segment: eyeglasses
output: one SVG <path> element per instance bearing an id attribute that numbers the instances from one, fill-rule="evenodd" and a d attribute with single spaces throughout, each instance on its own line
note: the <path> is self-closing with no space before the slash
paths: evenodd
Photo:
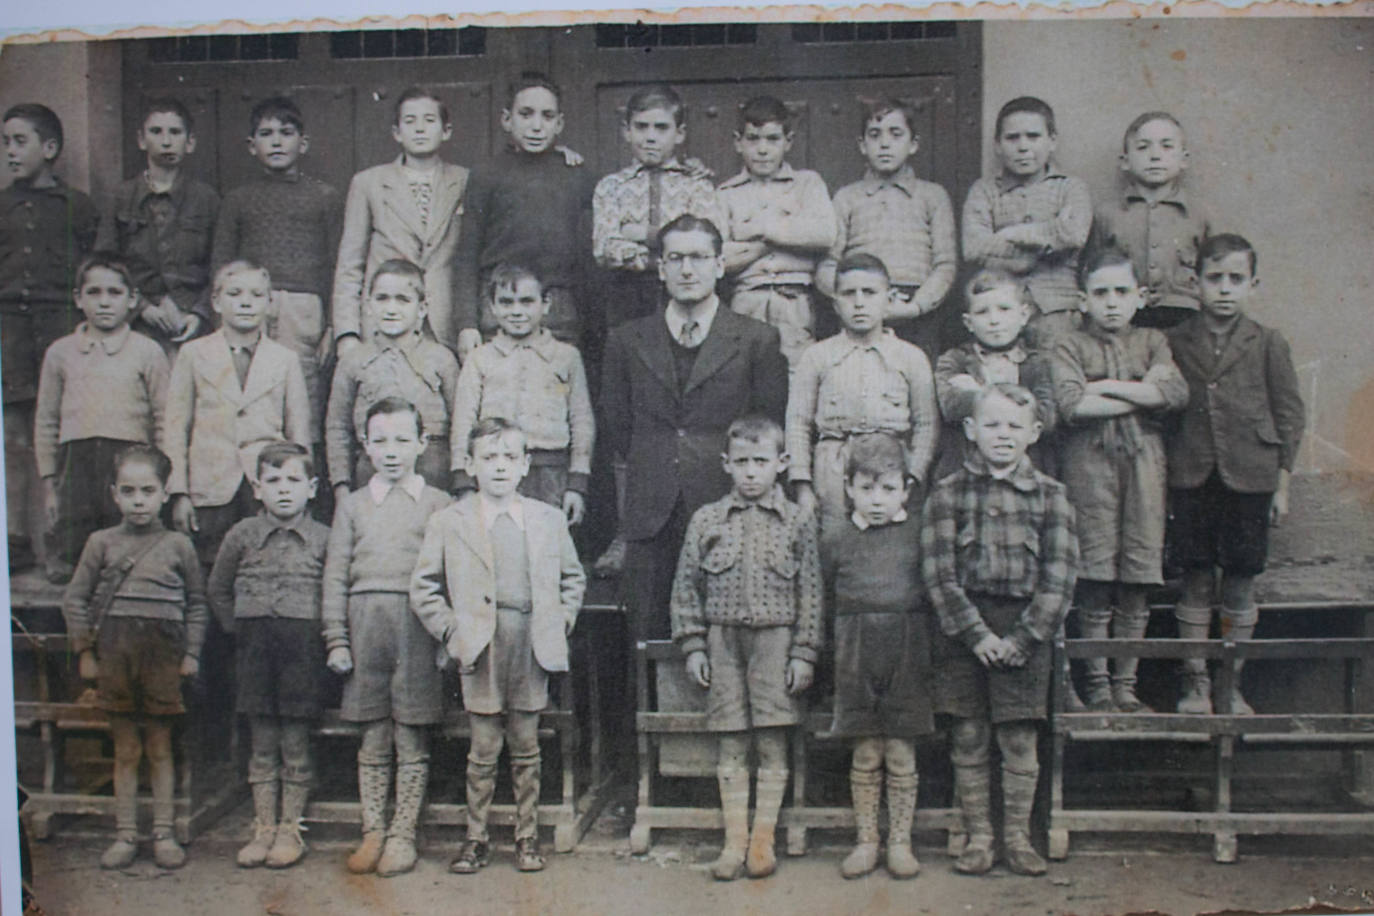
<path id="1" fill-rule="evenodd" d="M 686 264 L 694 267 L 701 267 L 716 259 L 716 254 L 672 252 L 663 256 L 663 261 L 670 266 L 679 269 Z"/>

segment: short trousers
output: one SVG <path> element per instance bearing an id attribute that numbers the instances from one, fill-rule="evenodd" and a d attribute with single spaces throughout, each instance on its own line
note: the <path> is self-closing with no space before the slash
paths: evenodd
<path id="1" fill-rule="evenodd" d="M 1256 576 L 1266 569 L 1270 528 L 1269 517 L 1273 493 L 1244 493 L 1232 490 L 1222 480 L 1218 472 L 1214 470 L 1200 487 L 1170 490 L 1172 515 L 1169 524 L 1170 559 L 1179 567 L 1186 569 L 1209 569 L 1219 566 L 1224 573 L 1240 576 Z"/>
<path id="2" fill-rule="evenodd" d="M 1133 584 L 1155 585 L 1163 583 L 1163 554 L 1165 519 L 1165 453 L 1159 434 L 1146 430 L 1140 437 L 1140 450 L 1132 455 L 1107 454 L 1091 431 L 1085 430 L 1064 436 L 1062 456 L 1062 480 L 1076 514 L 1080 549 L 1079 578 Z"/>
<path id="3" fill-rule="evenodd" d="M 531 613 L 499 607 L 496 612 L 496 628 L 491 642 L 479 655 L 471 672 L 460 672 L 463 706 L 468 712 L 486 715 L 493 715 L 511 711 L 538 712 L 548 707 L 548 675 L 536 660 L 531 639 Z"/>
<path id="4" fill-rule="evenodd" d="M 1023 720 L 1041 720 L 1046 718 L 1051 677 L 1051 654 L 1049 643 L 1037 643 L 1024 667 L 1013 669 L 985 668 L 964 642 L 941 633 L 936 635 L 933 653 L 936 712 L 961 718 L 978 719 L 995 723 Z M 978 608 L 985 623 L 997 636 L 1004 636 L 1013 629 L 1029 599 L 971 594 L 970 598 Z"/>
<path id="5" fill-rule="evenodd" d="M 843 614 L 835 618 L 835 683 L 832 734 L 845 737 L 912 737 L 934 731 L 931 647 L 935 626 L 930 612 L 906 612 Z"/>
<path id="6" fill-rule="evenodd" d="M 97 688 L 99 707 L 107 712 L 122 715 L 170 716 L 184 714 L 180 668 L 186 650 L 186 629 L 183 621 L 135 617 L 106 616 L 101 622 L 96 646 L 99 669 Z"/>
<path id="7" fill-rule="evenodd" d="M 319 620 L 262 617 L 238 619 L 235 623 L 236 639 L 237 713 L 244 715 L 314 719 L 321 716 L 325 653 Z"/>
<path id="8" fill-rule="evenodd" d="M 354 669 L 344 682 L 340 713 L 344 721 L 367 722 L 389 718 L 406 725 L 429 725 L 441 721 L 443 708 L 443 690 L 441 673 L 436 663 L 438 644 L 409 609 L 409 594 L 394 592 L 367 592 L 348 596 L 347 616 Z"/>
<path id="9" fill-rule="evenodd" d="M 707 698 L 707 727 L 709 731 L 736 732 L 759 728 L 795 725 L 802 718 L 799 699 L 788 693 L 785 681 L 793 630 L 786 626 L 755 628 L 729 625 L 711 624 L 707 636 L 707 651 L 711 675 Z"/>

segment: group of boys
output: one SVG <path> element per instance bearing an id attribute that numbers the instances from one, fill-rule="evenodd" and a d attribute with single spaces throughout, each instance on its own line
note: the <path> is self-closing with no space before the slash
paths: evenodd
<path id="1" fill-rule="evenodd" d="M 623 133 L 636 162 L 591 186 L 576 154 L 556 144 L 564 122 L 556 85 L 531 73 L 514 83 L 501 122 L 511 144 L 491 167 L 472 174 L 438 156 L 452 129 L 444 102 L 426 89 L 408 89 L 396 103 L 397 160 L 355 175 L 345 200 L 299 170 L 309 143 L 296 105 L 276 97 L 253 108 L 249 146 L 263 174 L 223 200 L 182 171 L 195 140 L 190 113 L 175 100 L 151 104 L 138 130 L 148 169 L 123 185 L 98 234 L 112 248 L 73 268 L 64 240 L 94 238 L 95 210 L 53 175 L 62 126 L 43 105 L 6 111 L 3 135 L 14 183 L 0 194 L 0 310 L 4 320 L 6 463 L 21 463 L 29 428 L 51 537 L 47 561 L 54 582 L 72 575 L 65 607 L 85 676 L 97 677 L 116 735 L 117 840 L 101 861 L 120 868 L 136 854 L 133 797 L 140 754 L 153 762 L 155 860 L 173 868 L 185 858 L 171 833 L 170 718 L 181 711 L 178 677 L 195 674 L 209 608 L 239 639 L 238 709 L 252 719 L 255 834 L 239 864 L 289 866 L 305 852 L 299 825 L 312 775 L 307 730 L 322 701 L 321 661 L 345 679 L 342 717 L 363 726 L 357 762 L 364 837 L 348 868 L 394 875 L 411 869 L 428 771 L 428 728 L 442 717 L 441 667 L 457 666 L 474 733 L 468 761 L 469 836 L 451 869 L 467 874 L 488 863 L 487 818 L 501 746 L 509 742 L 518 809 L 517 866 L 537 871 L 538 712 L 547 703 L 547 672 L 567 669 L 567 641 L 586 582 L 567 528 L 583 519 L 596 435 L 616 467 L 618 534 L 603 565 L 620 566 L 637 637 L 677 639 L 722 741 L 718 774 L 727 834 L 716 877 L 773 872 L 773 831 L 787 778 L 785 736 L 821 657 L 823 606 L 835 611 L 835 731 L 856 739 L 851 779 L 860 840 L 841 870 L 851 878 L 878 866 L 878 799 L 886 770 L 889 871 L 914 876 L 909 829 L 916 799 L 915 736 L 933 730 L 933 712 L 955 716 L 951 753 L 968 842 L 955 867 L 976 874 L 993 867 L 988 754 L 994 732 L 1002 756 L 1003 856 L 1014 872 L 1043 873 L 1028 830 L 1038 772 L 1034 723 L 1045 716 L 1051 640 L 1076 596 L 1083 636 L 1143 636 L 1146 588 L 1162 583 L 1166 488 L 1173 488 L 1173 548 L 1187 575 L 1176 615 L 1181 636 L 1207 635 L 1218 565 L 1224 625 L 1235 638 L 1254 633 L 1253 577 L 1264 567 L 1269 522 L 1283 514 L 1304 418 L 1286 342 L 1241 313 L 1256 285 L 1254 249 L 1238 235 L 1214 234 L 1181 190 L 1187 154 L 1182 127 L 1166 112 L 1143 114 L 1125 132 L 1123 197 L 1094 216 L 1086 185 L 1055 167 L 1055 115 L 1041 99 L 1016 98 L 999 111 L 993 138 L 1000 172 L 973 185 L 963 211 L 967 343 L 940 353 L 942 313 L 959 261 L 947 191 L 915 176 L 916 111 L 898 99 L 867 105 L 859 140 L 866 176 L 829 198 L 822 178 L 785 161 L 795 134 L 791 111 L 771 96 L 743 103 L 735 143 L 744 169 L 715 188 L 704 165 L 684 155 L 686 107 L 669 87 L 642 89 L 628 100 Z M 1136 712 L 1134 659 L 1089 662 L 1081 704 Z M 1211 711 L 1205 662 L 1189 661 L 1179 711 Z M 335 508 L 329 532 L 308 514 L 320 466 Z M 813 341 L 821 297 L 832 299 L 841 332 Z M 748 826 L 750 747 L 759 764 L 753 831 Z M 87 320 L 63 337 L 70 298 Z M 600 395 L 595 422 L 584 352 Z M 605 270 L 596 296 L 589 262 Z"/>

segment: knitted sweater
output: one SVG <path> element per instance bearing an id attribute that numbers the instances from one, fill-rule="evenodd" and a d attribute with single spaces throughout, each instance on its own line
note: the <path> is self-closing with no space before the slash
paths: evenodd
<path id="1" fill-rule="evenodd" d="M 286 177 L 265 170 L 259 176 L 229 192 L 223 199 L 215 229 L 212 257 L 213 270 L 234 259 L 247 259 L 268 269 L 274 289 L 315 294 L 327 300 L 331 293 L 335 258 L 341 233 L 343 200 L 337 189 L 313 177 L 301 175 Z"/>
<path id="2" fill-rule="evenodd" d="M 924 592 L 920 570 L 920 520 L 918 514 L 910 514 L 902 521 L 861 530 L 849 520 L 824 534 L 821 545 L 822 570 L 828 587 L 834 594 L 833 606 L 837 616 L 866 613 L 907 613 L 924 606 Z"/>

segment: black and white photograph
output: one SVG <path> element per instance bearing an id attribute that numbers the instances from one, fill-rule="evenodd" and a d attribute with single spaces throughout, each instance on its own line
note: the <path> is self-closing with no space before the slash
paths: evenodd
<path id="1" fill-rule="evenodd" d="M 0 909 L 18 914 L 830 913 L 1029 914 L 1374 913 L 1374 20 L 1367 5 L 1227 7 L 1202 2 L 1138 7 L 759 7 L 381 15 L 209 22 L 54 30 L 0 26 L 0 329 L 9 652 L 0 651 L 0 793 L 17 789 L 16 818 L 0 811 Z"/>

